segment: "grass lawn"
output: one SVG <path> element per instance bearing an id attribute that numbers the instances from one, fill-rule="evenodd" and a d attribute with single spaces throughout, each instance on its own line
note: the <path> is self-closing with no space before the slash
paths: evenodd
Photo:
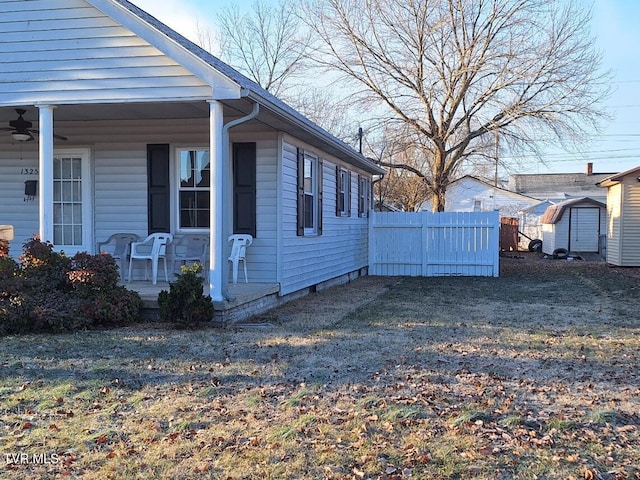
<path id="1" fill-rule="evenodd" d="M 580 479 L 640 479 L 640 275 L 636 269 L 617 269 L 598 263 L 526 259 L 503 259 L 500 278 L 366 278 L 301 299 L 254 320 L 262 325 L 183 331 L 157 324 L 68 335 L 17 336 L 0 338 L 0 478 L 167 479 Z"/>

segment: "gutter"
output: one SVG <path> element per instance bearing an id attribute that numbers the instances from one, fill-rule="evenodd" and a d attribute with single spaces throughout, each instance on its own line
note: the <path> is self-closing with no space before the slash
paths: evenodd
<path id="1" fill-rule="evenodd" d="M 229 160 L 229 134 L 230 129 L 254 119 L 260 113 L 260 104 L 256 101 L 253 105 L 252 111 L 247 115 L 229 122 L 222 127 L 223 158 Z M 228 293 L 228 270 L 227 275 L 223 275 L 221 292 L 223 297 L 231 303 L 237 299 Z M 229 176 L 229 161 L 224 162 L 224 169 L 225 169 L 223 177 L 228 180 Z M 223 238 L 228 238 L 228 232 L 224 231 L 226 230 L 227 222 L 224 222 L 223 226 Z M 228 261 L 226 265 L 228 266 Z"/>
<path id="2" fill-rule="evenodd" d="M 243 90 L 240 95 L 257 103 L 261 103 L 267 108 L 291 123 L 298 126 L 309 133 L 320 137 L 327 143 L 351 159 L 354 164 L 374 174 L 384 175 L 385 171 L 369 160 L 335 137 L 325 130 L 309 121 L 309 122 L 304 121 L 302 115 L 298 116 L 293 113 L 293 109 L 290 111 L 279 106 L 273 102 L 250 90 Z"/>

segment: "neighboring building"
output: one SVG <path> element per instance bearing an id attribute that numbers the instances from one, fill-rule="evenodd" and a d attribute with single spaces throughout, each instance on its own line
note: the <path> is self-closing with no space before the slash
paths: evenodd
<path id="1" fill-rule="evenodd" d="M 600 182 L 598 186 L 607 188 L 607 203 L 608 219 L 606 232 L 607 236 L 607 244 L 606 261 L 612 265 L 623 266 L 640 266 L 640 166 L 609 177 Z"/>
<path id="2" fill-rule="evenodd" d="M 537 199 L 501 188 L 469 175 L 465 175 L 451 183 L 447 189 L 445 201 L 445 211 L 458 212 L 500 211 L 500 217 L 516 217 L 519 210 L 538 203 Z M 421 206 L 420 210 L 431 210 L 431 203 L 427 202 Z"/>
<path id="3" fill-rule="evenodd" d="M 517 215 L 519 219 L 520 230 L 523 235 L 520 240 L 520 248 L 525 250 L 528 246 L 531 240 L 542 240 L 542 226 L 541 219 L 548 208 L 555 203 L 548 200 L 545 200 L 520 210 Z"/>
<path id="4" fill-rule="evenodd" d="M 450 184 L 447 189 L 445 201 L 445 212 L 469 212 L 498 211 L 501 218 L 519 218 L 519 223 L 515 232 L 536 230 L 537 226 L 526 223 L 532 219 L 519 215 L 522 210 L 533 206 L 539 203 L 537 199 L 501 188 L 469 175 L 465 175 Z M 529 241 L 526 237 L 520 236 L 520 248 L 527 248 Z M 428 202 L 421 206 L 420 210 L 430 210 L 432 205 Z"/>
<path id="5" fill-rule="evenodd" d="M 403 211 L 399 208 L 391 204 L 384 202 L 380 200 L 376 200 L 374 204 L 374 211 L 379 212 L 400 212 Z"/>
<path id="6" fill-rule="evenodd" d="M 0 223 L 15 226 L 11 252 L 17 256 L 23 243 L 35 233 L 70 255 L 78 251 L 96 252 L 96 243 L 117 232 L 130 232 L 143 236 L 153 232 L 170 232 L 177 237 L 191 232 L 210 235 L 210 290 L 213 300 L 222 302 L 228 278 L 228 233 L 250 233 L 256 238 L 247 253 L 250 282 L 276 285 L 280 296 L 365 271 L 368 263 L 368 216 L 372 176 L 384 173 L 378 166 L 224 63 L 126 0 L 54 0 L 27 2 L 0 0 L 0 65 L 0 127 L 7 132 L 0 132 Z"/>
<path id="7" fill-rule="evenodd" d="M 510 177 L 508 185 L 508 190 L 541 200 L 549 200 L 556 203 L 571 198 L 579 198 L 588 197 L 601 202 L 605 202 L 606 196 L 602 190 L 597 184 L 614 173 L 593 173 L 593 163 L 588 163 L 585 173 L 562 173 L 540 174 L 515 174 Z"/>
<path id="8" fill-rule="evenodd" d="M 605 204 L 588 197 L 569 199 L 549 207 L 541 219 L 542 227 L 542 252 L 550 255 L 560 250 L 577 253 L 599 253 L 600 235 L 606 231 L 606 208 Z"/>

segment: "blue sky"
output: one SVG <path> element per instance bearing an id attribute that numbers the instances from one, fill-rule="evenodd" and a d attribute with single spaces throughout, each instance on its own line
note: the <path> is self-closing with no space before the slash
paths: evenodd
<path id="1" fill-rule="evenodd" d="M 596 37 L 596 46 L 603 54 L 603 69 L 611 71 L 613 78 L 613 93 L 605 105 L 614 120 L 604 125 L 601 134 L 594 133 L 593 140 L 579 151 L 568 153 L 552 149 L 547 152 L 548 166 L 541 165 L 536 162 L 517 173 L 584 172 L 587 162 L 593 162 L 595 172 L 614 173 L 640 166 L 640 60 L 640 0 L 577 0 L 587 6 L 593 5 L 592 31 Z M 217 10 L 227 3 L 215 0 L 131 0 L 137 5 L 188 38 L 195 40 L 196 24 L 213 29 Z M 248 4 L 243 0 L 242 5 Z"/>

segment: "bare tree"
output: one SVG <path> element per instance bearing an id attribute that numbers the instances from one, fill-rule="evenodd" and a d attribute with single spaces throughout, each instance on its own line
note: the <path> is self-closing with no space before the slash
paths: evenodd
<path id="1" fill-rule="evenodd" d="M 390 169 L 383 179 L 375 184 L 375 189 L 376 199 L 379 199 L 382 203 L 391 205 L 403 211 L 418 211 L 422 206 L 430 197 L 426 183 L 422 177 L 410 171 L 403 169 Z"/>
<path id="2" fill-rule="evenodd" d="M 488 139 L 499 131 L 502 148 L 513 152 L 538 149 L 541 139 L 567 144 L 590 134 L 604 115 L 597 104 L 607 95 L 606 74 L 599 73 L 600 59 L 589 30 L 590 13 L 569 0 L 310 0 L 302 17 L 322 40 L 322 50 L 314 56 L 324 67 L 341 73 L 344 79 L 359 85 L 359 99 L 375 111 L 375 105 L 385 105 L 385 123 L 397 123 L 406 127 L 406 143 L 411 143 L 426 156 L 426 168 L 415 173 L 422 176 L 431 192 L 434 211 L 444 211 L 446 190 L 466 160 L 478 154 L 487 154 Z M 412 170 L 413 166 L 396 163 L 395 167 Z"/>
<path id="3" fill-rule="evenodd" d="M 203 25 L 196 19 L 196 36 L 198 45 L 208 52 L 214 52 L 216 43 L 216 36 L 214 32 L 209 26 Z"/>
<path id="4" fill-rule="evenodd" d="M 218 20 L 220 32 L 221 58 L 238 69 L 261 86 L 277 96 L 285 96 L 287 89 L 294 85 L 294 81 L 305 67 L 305 59 L 309 51 L 311 36 L 309 30 L 303 27 L 290 0 L 284 0 L 275 6 L 264 0 L 256 0 L 249 11 L 243 12 L 236 3 L 223 8 L 218 16 Z"/>
<path id="5" fill-rule="evenodd" d="M 365 117 L 366 113 L 359 110 L 357 105 L 353 105 L 348 97 L 344 98 L 336 91 L 329 86 L 308 84 L 306 87 L 293 90 L 288 96 L 288 100 L 297 110 L 335 136 L 355 149 L 359 148 L 359 142 L 358 127 L 361 120 Z"/>
<path id="6" fill-rule="evenodd" d="M 428 167 L 424 161 L 429 156 L 414 144 L 406 142 L 406 128 L 401 128 L 388 126 L 384 130 L 383 134 L 378 136 L 372 141 L 369 135 L 365 136 L 364 149 L 371 159 L 388 170 L 383 179 L 375 183 L 375 193 L 378 202 L 389 204 L 404 211 L 415 211 L 431 198 L 432 194 L 422 172 Z"/>

